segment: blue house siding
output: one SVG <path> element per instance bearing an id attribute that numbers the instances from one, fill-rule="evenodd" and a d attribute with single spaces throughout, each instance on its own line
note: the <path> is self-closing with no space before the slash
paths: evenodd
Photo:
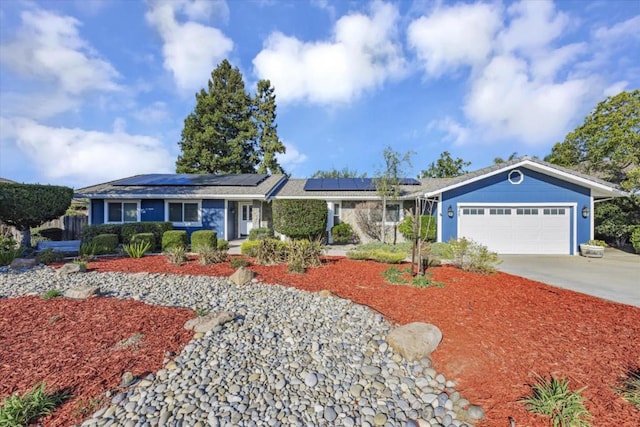
<path id="1" fill-rule="evenodd" d="M 145 199 L 141 201 L 141 222 L 165 221 L 165 215 L 164 200 L 160 199 Z"/>
<path id="2" fill-rule="evenodd" d="M 551 203 L 559 203 L 576 204 L 577 213 L 573 207 L 570 212 L 571 224 L 571 243 L 574 238 L 574 229 L 577 229 L 577 243 L 589 240 L 590 236 L 590 217 L 584 218 L 580 213 L 583 206 L 589 207 L 591 198 L 589 189 L 522 167 L 518 169 L 525 175 L 523 181 L 517 185 L 509 182 L 508 177 L 510 171 L 506 171 L 446 192 L 442 193 L 442 242 L 457 237 L 458 204 L 463 203 L 534 203 L 538 204 Z M 450 205 L 455 215 L 451 219 L 446 215 Z M 574 249 L 571 245 L 571 254 Z"/>

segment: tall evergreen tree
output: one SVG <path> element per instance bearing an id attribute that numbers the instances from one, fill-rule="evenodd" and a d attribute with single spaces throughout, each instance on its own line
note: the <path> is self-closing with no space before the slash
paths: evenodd
<path id="1" fill-rule="evenodd" d="M 259 160 L 256 144 L 257 138 L 257 127 L 252 115 L 252 99 L 245 89 L 242 74 L 225 59 L 212 73 L 208 85 L 208 90 L 202 89 L 196 96 L 195 110 L 185 120 L 180 145 L 182 152 L 176 163 L 176 172 L 181 173 L 213 173 L 217 174 L 236 173 L 255 173 Z"/>
<path id="2" fill-rule="evenodd" d="M 278 161 L 276 157 L 276 153 L 285 153 L 286 149 L 283 143 L 279 138 L 277 132 L 277 125 L 275 124 L 276 114 L 276 104 L 275 100 L 276 96 L 269 80 L 260 80 L 257 85 L 256 95 L 254 99 L 254 108 L 253 115 L 257 128 L 257 145 L 261 159 L 257 169 L 258 173 L 276 173 L 281 174 L 285 173 Z"/>

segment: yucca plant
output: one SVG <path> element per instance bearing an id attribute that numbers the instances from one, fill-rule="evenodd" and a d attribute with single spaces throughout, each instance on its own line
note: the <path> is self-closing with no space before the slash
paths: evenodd
<path id="1" fill-rule="evenodd" d="M 145 253 L 151 249 L 151 243 L 147 241 L 140 241 L 136 243 L 125 244 L 123 247 L 124 250 L 127 255 L 132 258 L 139 258 L 143 257 Z"/>
<path id="2" fill-rule="evenodd" d="M 90 242 L 82 243 L 78 251 L 78 256 L 79 260 L 84 261 L 90 261 L 94 259 L 98 251 L 97 244 Z"/>
<path id="3" fill-rule="evenodd" d="M 186 248 L 182 246 L 176 245 L 174 246 L 170 246 L 165 252 L 167 259 L 170 263 L 180 265 L 188 260 Z"/>
<path id="4" fill-rule="evenodd" d="M 550 418 L 550 422 L 553 427 L 581 427 L 590 426 L 589 420 L 591 415 L 585 407 L 583 398 L 580 394 L 586 387 L 573 391 L 569 389 L 569 381 L 563 378 L 559 379 L 552 377 L 548 381 L 545 377 L 538 376 L 536 384 L 530 385 L 533 395 L 523 398 L 520 402 L 525 404 L 527 408 L 530 412 L 547 416 Z"/>
<path id="5" fill-rule="evenodd" d="M 49 414 L 61 403 L 70 397 L 68 393 L 47 391 L 44 381 L 35 385 L 32 390 L 22 395 L 14 394 L 4 399 L 0 408 L 0 427 L 16 427 L 27 426 L 39 418 Z"/>
<path id="6" fill-rule="evenodd" d="M 199 260 L 202 265 L 207 265 L 221 263 L 227 261 L 227 251 L 222 250 L 209 246 L 201 246 L 199 249 Z"/>

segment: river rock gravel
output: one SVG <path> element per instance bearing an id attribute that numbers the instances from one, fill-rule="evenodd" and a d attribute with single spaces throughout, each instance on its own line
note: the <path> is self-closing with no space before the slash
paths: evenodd
<path id="1" fill-rule="evenodd" d="M 433 369 L 428 358 L 415 362 L 406 362 L 387 345 L 385 339 L 392 327 L 382 316 L 366 307 L 338 297 L 321 297 L 317 294 L 281 286 L 256 283 L 238 287 L 226 278 L 138 273 L 86 273 L 60 276 L 47 266 L 20 272 L 2 271 L 0 275 L 0 297 L 16 297 L 56 289 L 62 291 L 81 285 L 99 286 L 102 296 L 138 299 L 151 304 L 186 307 L 194 309 L 232 312 L 235 316 L 233 321 L 217 327 L 186 345 L 179 354 L 166 358 L 164 368 L 112 397 L 110 406 L 101 409 L 84 422 L 82 426 L 348 426 L 471 426 L 468 410 L 479 412 L 454 389 L 455 384 Z"/>

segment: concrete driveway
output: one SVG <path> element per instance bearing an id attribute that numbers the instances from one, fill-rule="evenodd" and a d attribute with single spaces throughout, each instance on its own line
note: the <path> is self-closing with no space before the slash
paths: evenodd
<path id="1" fill-rule="evenodd" d="M 500 255 L 502 262 L 497 268 L 507 273 L 531 279 L 562 288 L 568 289 L 621 303 L 640 307 L 640 255 L 629 254 L 619 250 L 608 248 L 605 252 L 604 258 L 586 258 L 581 256 L 557 255 Z"/>

